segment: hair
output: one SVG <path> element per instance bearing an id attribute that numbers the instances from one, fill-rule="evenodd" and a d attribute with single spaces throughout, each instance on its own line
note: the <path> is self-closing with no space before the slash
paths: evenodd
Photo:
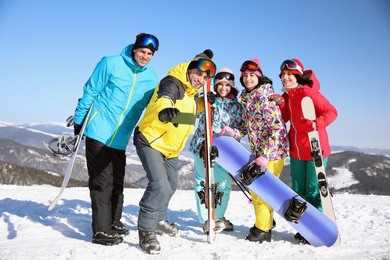
<path id="1" fill-rule="evenodd" d="M 297 80 L 297 82 L 301 85 L 308 85 L 312 87 L 313 86 L 313 82 L 312 80 L 308 78 L 304 75 L 293 74 Z"/>
<path id="2" fill-rule="evenodd" d="M 267 84 L 271 84 L 271 85 L 273 84 L 272 80 L 265 76 L 259 77 L 260 76 L 256 76 L 258 77 L 258 85 L 253 89 L 255 89 L 262 85 Z M 242 77 L 240 77 L 240 82 L 241 84 L 245 89 L 246 90 L 245 84 L 244 83 Z"/>

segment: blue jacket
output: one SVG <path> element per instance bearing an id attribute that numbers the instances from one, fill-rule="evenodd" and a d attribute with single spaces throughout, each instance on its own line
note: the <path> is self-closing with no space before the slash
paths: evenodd
<path id="1" fill-rule="evenodd" d="M 125 150 L 128 144 L 130 136 L 142 113 L 148 104 L 159 81 L 156 74 L 148 65 L 141 67 L 132 59 L 131 52 L 133 43 L 124 49 L 120 55 L 103 57 L 96 67 L 90 78 L 84 86 L 84 93 L 82 98 L 79 102 L 76 109 L 74 122 L 80 125 L 82 124 L 90 106 L 94 104 L 84 133 L 88 137 L 101 142 L 106 145 L 116 149 Z"/>

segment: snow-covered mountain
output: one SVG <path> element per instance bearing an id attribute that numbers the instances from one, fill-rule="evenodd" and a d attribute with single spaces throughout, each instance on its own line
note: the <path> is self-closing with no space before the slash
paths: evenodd
<path id="1" fill-rule="evenodd" d="M 0 160 L 9 163 L 47 171 L 54 174 L 63 175 L 68 162 L 68 158 L 58 157 L 53 157 L 43 145 L 43 141 L 47 142 L 52 138 L 57 137 L 62 134 L 72 135 L 72 129 L 57 123 L 35 124 L 16 125 L 9 123 L 0 122 Z M 362 194 L 371 194 L 390 195 L 390 191 L 388 188 L 390 184 L 390 157 L 378 154 L 372 154 L 372 150 L 367 150 L 371 153 L 363 153 L 361 148 L 359 152 L 355 152 L 351 149 L 342 150 L 342 147 L 338 147 L 339 152 L 333 152 L 328 161 L 327 171 L 330 187 L 333 192 L 346 192 Z M 127 161 L 125 182 L 142 188 L 146 187 L 147 181 L 145 173 L 133 146 L 131 141 L 126 151 L 127 157 Z M 179 157 L 179 177 L 178 181 L 179 189 L 193 189 L 195 182 L 193 175 L 193 158 L 191 153 L 188 148 L 189 140 L 185 148 Z M 84 151 L 84 144 L 80 148 L 80 154 L 77 159 L 72 177 L 78 180 L 87 181 L 88 177 L 85 160 Z M 280 178 L 290 186 L 289 166 L 287 161 Z M 390 154 L 390 151 L 385 150 L 381 150 L 381 154 Z M 245 140 L 241 143 L 248 148 L 248 144 Z"/>

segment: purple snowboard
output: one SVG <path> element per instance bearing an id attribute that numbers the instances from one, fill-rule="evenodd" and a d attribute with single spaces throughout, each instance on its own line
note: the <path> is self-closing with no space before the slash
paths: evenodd
<path id="1" fill-rule="evenodd" d="M 297 224 L 291 222 L 287 222 L 315 247 L 325 246 L 330 247 L 334 245 L 338 237 L 338 230 L 336 224 L 324 214 L 316 209 L 311 204 L 307 203 L 307 211 L 302 215 Z M 298 195 L 290 188 L 269 171 L 267 169 L 264 174 L 256 179 L 247 187 L 262 199 L 280 215 L 284 218 L 285 213 L 289 207 L 291 199 L 296 196 L 299 200 L 306 201 Z M 228 136 L 219 136 L 213 138 L 213 145 L 217 146 L 219 155 L 216 159 L 217 163 L 231 174 L 238 180 L 241 181 L 240 175 L 255 158 L 252 154 L 248 151 L 238 142 L 234 139 Z"/>

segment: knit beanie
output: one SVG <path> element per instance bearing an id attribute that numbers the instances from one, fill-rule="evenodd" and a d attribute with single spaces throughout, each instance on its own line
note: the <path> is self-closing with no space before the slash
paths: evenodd
<path id="1" fill-rule="evenodd" d="M 203 60 L 207 60 L 212 62 L 213 52 L 209 49 L 208 49 L 203 52 L 204 53 L 197 54 L 191 62 L 188 67 L 188 70 L 196 68 L 196 62 L 194 61 Z"/>
<path id="2" fill-rule="evenodd" d="M 288 71 L 294 74 L 298 75 L 302 75 L 304 74 L 299 71 L 295 69 L 290 69 L 285 66 L 281 71 L 280 75 L 278 76 L 281 77 L 281 73 L 284 71 Z M 304 72 L 304 68 L 301 62 L 297 59 L 290 59 L 293 61 L 299 66 L 301 67 L 302 71 L 303 72 Z"/>
<path id="3" fill-rule="evenodd" d="M 234 80 L 229 80 L 225 77 L 221 78 L 223 79 L 215 79 L 214 84 L 214 91 L 217 92 L 216 89 L 216 88 L 218 84 L 219 83 L 223 82 L 227 82 L 232 88 L 235 88 L 235 84 Z M 226 72 L 232 74 L 234 77 L 234 73 L 228 68 L 225 67 L 221 69 L 215 74 L 218 75 L 219 73 Z"/>
<path id="4" fill-rule="evenodd" d="M 152 48 L 152 47 L 148 45 L 149 46 L 146 46 L 141 43 L 141 39 L 146 36 L 152 36 L 157 39 L 157 46 L 158 44 L 158 39 L 154 36 L 150 34 L 142 33 L 141 33 L 136 36 L 136 40 L 132 48 L 132 50 L 135 50 L 139 48 L 148 48 L 152 51 L 153 55 L 156 50 Z"/>

